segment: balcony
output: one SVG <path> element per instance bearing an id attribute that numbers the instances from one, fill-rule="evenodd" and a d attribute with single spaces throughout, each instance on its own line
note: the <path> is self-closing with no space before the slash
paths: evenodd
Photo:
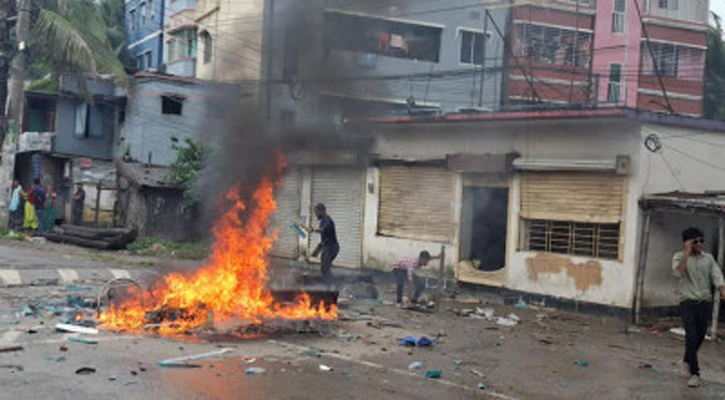
<path id="1" fill-rule="evenodd" d="M 707 25 L 709 21 L 708 1 L 704 0 L 649 0 L 644 11 L 646 19 L 649 19 L 662 22 L 679 23 L 694 23 L 700 25 Z"/>

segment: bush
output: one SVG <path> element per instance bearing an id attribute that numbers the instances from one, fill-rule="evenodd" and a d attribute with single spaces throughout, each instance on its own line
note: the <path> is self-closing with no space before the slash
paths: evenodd
<path id="1" fill-rule="evenodd" d="M 191 242 L 183 243 L 170 241 L 156 237 L 142 237 L 131 243 L 128 247 L 129 252 L 137 255 L 161 257 L 162 256 L 167 256 L 186 259 L 202 259 L 207 257 L 209 253 L 209 244 L 205 242 Z"/>

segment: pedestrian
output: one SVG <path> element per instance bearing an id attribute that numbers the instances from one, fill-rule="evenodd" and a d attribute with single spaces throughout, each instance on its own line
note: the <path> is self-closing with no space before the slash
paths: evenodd
<path id="1" fill-rule="evenodd" d="M 34 200 L 35 212 L 38 224 L 38 231 L 43 232 L 45 231 L 45 219 L 44 215 L 45 209 L 46 193 L 45 189 L 40 183 L 40 179 L 35 179 L 33 187 Z"/>
<path id="2" fill-rule="evenodd" d="M 45 215 L 44 229 L 49 232 L 53 230 L 55 226 L 55 222 L 57 214 L 57 194 L 53 188 L 53 187 L 49 185 L 46 190 Z"/>
<path id="3" fill-rule="evenodd" d="M 21 192 L 24 199 L 24 211 L 23 226 L 24 230 L 29 231 L 33 231 L 37 230 L 39 225 L 35 211 L 34 201 L 35 201 L 34 193 L 31 186 L 28 190 Z"/>
<path id="4" fill-rule="evenodd" d="M 697 228 L 692 227 L 682 231 L 682 237 L 684 244 L 684 251 L 677 252 L 674 256 L 672 265 L 673 273 L 678 279 L 678 293 L 680 300 L 680 309 L 682 321 L 685 329 L 685 345 L 684 366 L 689 377 L 687 383 L 688 387 L 700 387 L 700 371 L 697 353 L 705 338 L 712 312 L 713 286 L 719 291 L 721 297 L 725 298 L 725 283 L 722 272 L 712 255 L 703 251 L 704 245 L 704 233 Z"/>
<path id="5" fill-rule="evenodd" d="M 76 183 L 76 191 L 72 198 L 72 219 L 74 225 L 83 225 L 83 218 L 84 206 L 86 195 L 84 188 L 82 183 Z"/>
<path id="6" fill-rule="evenodd" d="M 10 215 L 10 229 L 17 230 L 22 229 L 23 223 L 23 216 L 24 212 L 23 205 L 23 194 L 22 196 L 23 189 L 18 180 L 14 180 L 12 184 L 11 198 L 9 207 Z"/>
<path id="7" fill-rule="evenodd" d="M 427 265 L 431 259 L 440 259 L 441 255 L 431 256 L 430 252 L 423 250 L 418 256 L 403 258 L 394 263 L 392 267 L 392 272 L 396 282 L 396 304 L 403 305 L 403 289 L 407 284 L 407 301 L 414 304 L 418 302 L 420 296 L 425 289 L 425 285 L 423 281 L 416 273 L 417 270 Z M 404 304 L 407 306 L 411 304 Z"/>
<path id="8" fill-rule="evenodd" d="M 319 233 L 321 237 L 321 241 L 313 252 L 311 257 L 316 257 L 321 254 L 321 271 L 325 285 L 329 287 L 333 285 L 332 264 L 338 254 L 340 249 L 336 233 L 335 224 L 333 220 L 327 213 L 326 206 L 320 202 L 314 208 L 314 212 L 319 222 L 319 229 L 314 229 L 308 226 L 304 227 L 308 232 L 314 232 Z"/>

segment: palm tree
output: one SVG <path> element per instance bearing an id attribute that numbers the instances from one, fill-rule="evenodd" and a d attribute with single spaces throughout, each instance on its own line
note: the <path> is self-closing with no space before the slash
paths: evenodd
<path id="1" fill-rule="evenodd" d="M 46 1 L 34 9 L 31 33 L 30 54 L 35 66 L 54 77 L 64 74 L 77 74 L 81 73 L 114 75 L 122 86 L 127 85 L 128 79 L 124 66 L 119 57 L 126 49 L 118 26 L 110 27 L 106 24 L 101 6 L 91 0 L 68 0 Z M 109 38 L 113 38 L 117 45 L 115 49 Z M 113 4 L 105 9 L 111 12 Z"/>

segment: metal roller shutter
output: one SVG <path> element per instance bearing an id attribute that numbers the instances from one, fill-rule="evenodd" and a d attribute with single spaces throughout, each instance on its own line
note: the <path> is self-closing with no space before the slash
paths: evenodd
<path id="1" fill-rule="evenodd" d="M 363 170 L 358 168 L 340 168 L 317 168 L 313 169 L 312 190 L 312 207 L 318 203 L 323 203 L 335 223 L 338 240 L 340 244 L 340 253 L 332 265 L 356 268 L 361 267 L 361 256 L 363 205 L 363 193 L 364 179 Z M 319 242 L 319 235 L 312 235 L 311 247 L 314 248 Z M 314 217 L 314 212 L 309 214 Z"/>
<path id="2" fill-rule="evenodd" d="M 380 169 L 380 199 L 378 229 L 378 234 L 400 237 L 445 242 L 449 242 L 453 236 L 454 174 L 441 168 L 429 167 L 385 166 Z"/>
<path id="3" fill-rule="evenodd" d="M 529 219 L 598 223 L 619 223 L 622 218 L 626 188 L 626 180 L 624 176 L 588 173 L 575 173 L 526 173 L 521 175 L 521 217 Z"/>
<path id="4" fill-rule="evenodd" d="M 286 173 L 283 179 L 283 185 L 276 189 L 275 198 L 277 205 L 277 212 L 271 217 L 270 224 L 270 231 L 277 230 L 277 239 L 274 244 L 271 253 L 273 256 L 285 258 L 297 258 L 298 254 L 298 237 L 290 227 L 293 223 L 299 219 L 300 211 L 301 189 L 301 177 L 299 171 L 291 170 Z"/>

